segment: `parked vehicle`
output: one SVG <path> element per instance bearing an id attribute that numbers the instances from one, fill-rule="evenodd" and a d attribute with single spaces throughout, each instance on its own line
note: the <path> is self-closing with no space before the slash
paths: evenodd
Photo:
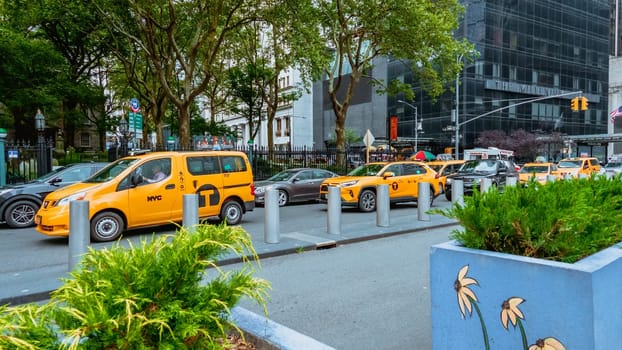
<path id="1" fill-rule="evenodd" d="M 574 178 L 577 178 L 581 175 L 591 176 L 593 174 L 598 174 L 601 168 L 600 163 L 598 159 L 594 157 L 578 157 L 574 158 L 565 158 L 560 160 L 557 165 L 561 176 L 570 175 Z"/>
<path id="2" fill-rule="evenodd" d="M 156 152 L 122 158 L 112 163 L 84 182 L 72 185 L 51 193 L 45 199 L 35 218 L 36 230 L 43 234 L 51 236 L 69 236 L 69 203 L 74 200 L 89 200 L 90 235 L 93 241 L 115 241 L 125 230 L 165 224 L 172 222 L 181 222 L 183 215 L 183 194 L 198 194 L 198 215 L 200 219 L 216 217 L 230 225 L 236 225 L 241 222 L 243 213 L 255 209 L 253 175 L 249 161 L 245 153 L 230 151 L 199 151 L 197 152 Z M 159 167 L 164 174 L 162 178 L 157 177 Z"/>
<path id="3" fill-rule="evenodd" d="M 295 168 L 282 171 L 263 181 L 259 181 L 255 183 L 255 203 L 262 206 L 265 202 L 265 194 L 267 190 L 278 190 L 278 200 L 279 206 L 284 206 L 290 203 L 308 201 L 312 200 L 317 201 L 319 194 L 321 184 L 325 179 L 338 176 L 337 174 L 327 170 L 315 168 Z"/>
<path id="4" fill-rule="evenodd" d="M 619 174 L 622 173 L 622 161 L 616 161 L 618 160 L 614 161 L 609 161 L 605 166 L 601 167 L 605 174 L 610 174 L 614 176 Z"/>
<path id="5" fill-rule="evenodd" d="M 463 181 L 463 195 L 470 195 L 476 188 L 480 188 L 483 179 L 487 178 L 492 181 L 492 185 L 501 190 L 505 187 L 507 177 L 518 177 L 518 173 L 514 167 L 512 162 L 508 160 L 494 159 L 479 159 L 475 160 L 468 160 L 463 165 L 455 174 L 447 176 L 445 196 L 447 200 L 452 200 L 452 188 L 454 180 L 459 179 Z"/>
<path id="6" fill-rule="evenodd" d="M 444 192 L 446 187 L 446 182 L 447 176 L 456 173 L 460 168 L 466 161 L 464 160 L 438 160 L 434 161 L 427 162 L 427 165 L 431 167 L 437 174 L 435 179 L 438 181 L 440 192 Z"/>
<path id="7" fill-rule="evenodd" d="M 390 201 L 392 204 L 404 202 L 418 201 L 418 182 L 428 182 L 430 187 L 430 205 L 436 196 L 440 194 L 440 189 L 437 181 L 435 181 L 436 172 L 423 162 L 407 161 L 397 161 L 395 162 L 375 162 L 362 165 L 351 171 L 348 175 L 325 179 L 320 188 L 320 202 L 328 202 L 328 188 L 332 185 L 340 188 L 342 206 L 355 207 L 364 212 L 370 212 L 376 210 L 376 189 L 378 185 L 384 184 L 388 185 Z"/>
<path id="8" fill-rule="evenodd" d="M 0 189 L 0 217 L 9 226 L 13 228 L 21 228 L 33 226 L 36 212 L 40 207 L 46 195 L 60 188 L 85 180 L 109 163 L 91 163 L 76 163 L 60 167 L 49 173 L 43 176 L 31 181 L 16 185 L 9 185 Z"/>
<path id="9" fill-rule="evenodd" d="M 525 184 L 533 178 L 536 181 L 544 185 L 548 180 L 548 176 L 552 175 L 559 178 L 559 172 L 556 164 L 548 162 L 533 162 L 524 164 L 519 172 L 519 180 L 521 184 Z"/>

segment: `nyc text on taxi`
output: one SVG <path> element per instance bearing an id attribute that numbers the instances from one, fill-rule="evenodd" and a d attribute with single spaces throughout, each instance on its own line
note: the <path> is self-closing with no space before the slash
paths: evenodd
<path id="1" fill-rule="evenodd" d="M 183 215 L 183 194 L 198 194 L 199 207 L 198 212 L 200 218 L 217 217 L 231 225 L 240 224 L 244 212 L 254 209 L 254 188 L 252 172 L 249 161 L 244 153 L 229 151 L 205 152 L 157 152 L 123 158 L 112 163 L 85 181 L 72 185 L 51 193 L 45 199 L 35 218 L 36 230 L 43 234 L 53 236 L 69 236 L 70 202 L 74 200 L 89 200 L 90 238 L 95 241 L 109 241 L 117 239 L 124 230 L 166 224 L 172 222 L 181 222 Z M 153 180 L 154 169 L 161 169 L 165 176 L 159 180 Z"/>

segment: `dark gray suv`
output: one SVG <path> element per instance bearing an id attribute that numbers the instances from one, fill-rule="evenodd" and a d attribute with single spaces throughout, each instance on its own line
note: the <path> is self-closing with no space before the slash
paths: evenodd
<path id="1" fill-rule="evenodd" d="M 0 216 L 1 220 L 6 222 L 8 226 L 15 228 L 22 228 L 34 225 L 34 217 L 46 195 L 62 187 L 85 180 L 109 163 L 99 163 L 91 162 L 89 163 L 76 163 L 61 167 L 43 176 L 31 181 L 22 184 L 14 185 L 10 185 L 0 188 Z"/>
<path id="2" fill-rule="evenodd" d="M 507 177 L 518 177 L 518 173 L 512 161 L 495 159 L 479 159 L 477 160 L 469 160 L 464 163 L 457 173 L 447 176 L 445 196 L 447 200 L 452 200 L 452 188 L 454 179 L 458 179 L 463 180 L 463 187 L 464 195 L 471 194 L 476 186 L 478 189 L 481 185 L 482 179 L 487 178 L 491 179 L 492 185 L 501 190 L 505 186 Z"/>

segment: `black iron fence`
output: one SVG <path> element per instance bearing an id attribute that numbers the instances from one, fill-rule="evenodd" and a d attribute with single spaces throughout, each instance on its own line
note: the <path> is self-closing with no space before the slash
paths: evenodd
<path id="1" fill-rule="evenodd" d="M 364 149 L 347 149 L 340 154 L 336 148 L 325 148 L 319 149 L 304 147 L 293 147 L 289 149 L 275 149 L 271 150 L 267 147 L 255 146 L 235 147 L 231 146 L 227 149 L 240 151 L 246 153 L 252 165 L 254 175 L 256 180 L 263 180 L 285 169 L 301 167 L 312 167 L 330 170 L 342 175 L 346 174 L 357 166 L 366 163 L 367 155 Z M 29 181 L 37 178 L 38 146 L 26 143 L 6 143 L 5 148 L 5 158 L 7 166 L 7 184 L 14 184 Z M 117 158 L 119 150 L 113 149 L 107 152 L 76 152 L 71 149 L 64 151 L 55 150 L 49 143 L 46 147 L 51 163 L 50 170 L 54 167 L 71 163 L 94 161 L 111 161 Z M 369 161 L 384 161 L 406 159 L 410 154 L 388 149 L 369 152 Z M 186 151 L 205 150 L 198 148 L 194 148 Z M 158 148 L 153 150 L 168 150 L 171 148 Z M 107 154 L 114 151 L 114 154 Z"/>

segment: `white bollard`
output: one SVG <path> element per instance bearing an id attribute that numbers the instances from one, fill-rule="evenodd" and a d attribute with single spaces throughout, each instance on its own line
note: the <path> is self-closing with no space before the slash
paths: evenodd
<path id="1" fill-rule="evenodd" d="M 553 182 L 557 181 L 558 177 L 555 175 L 547 175 L 547 182 Z"/>
<path id="2" fill-rule="evenodd" d="M 492 186 L 492 179 L 488 178 L 483 178 L 480 184 L 480 192 L 483 193 L 488 191 Z"/>
<path id="3" fill-rule="evenodd" d="M 266 243 L 280 243 L 280 229 L 279 225 L 280 217 L 279 196 L 279 190 L 270 189 L 265 192 L 265 202 L 264 206 L 265 210 L 264 215 L 264 239 Z"/>
<path id="4" fill-rule="evenodd" d="M 335 186 L 329 186 L 328 191 L 328 218 L 328 234 L 334 234 L 338 235 L 341 234 L 341 205 L 340 188 Z"/>
<path id="5" fill-rule="evenodd" d="M 194 231 L 199 223 L 198 210 L 198 194 L 183 194 L 183 211 L 182 226 L 190 232 Z"/>
<path id="6" fill-rule="evenodd" d="M 517 184 L 518 178 L 515 176 L 508 176 L 506 179 L 506 186 L 516 186 Z"/>
<path id="7" fill-rule="evenodd" d="M 573 178 L 574 177 L 570 174 L 564 174 L 563 177 L 564 180 L 572 180 Z"/>
<path id="8" fill-rule="evenodd" d="M 418 221 L 430 221 L 430 216 L 427 212 L 430 208 L 431 203 L 430 202 L 430 195 L 431 197 L 430 188 L 430 184 L 426 182 L 418 182 L 418 194 L 417 198 L 418 214 Z"/>
<path id="9" fill-rule="evenodd" d="M 387 184 L 382 184 L 377 186 L 376 195 L 377 204 L 376 209 L 376 221 L 378 227 L 390 227 L 390 200 L 388 186 Z"/>
<path id="10" fill-rule="evenodd" d="M 584 173 L 580 174 L 579 174 L 578 178 L 581 179 L 586 179 L 590 177 L 586 174 L 582 174 Z"/>
<path id="11" fill-rule="evenodd" d="M 452 182 L 452 203 L 461 205 L 462 207 L 464 203 L 464 184 L 463 180 L 459 179 L 453 179 Z"/>
<path id="12" fill-rule="evenodd" d="M 83 255 L 87 252 L 87 248 L 90 243 L 89 203 L 88 201 L 78 200 L 70 201 L 70 209 L 69 213 L 70 219 L 69 248 L 69 263 L 68 270 L 71 271 L 79 265 Z"/>

